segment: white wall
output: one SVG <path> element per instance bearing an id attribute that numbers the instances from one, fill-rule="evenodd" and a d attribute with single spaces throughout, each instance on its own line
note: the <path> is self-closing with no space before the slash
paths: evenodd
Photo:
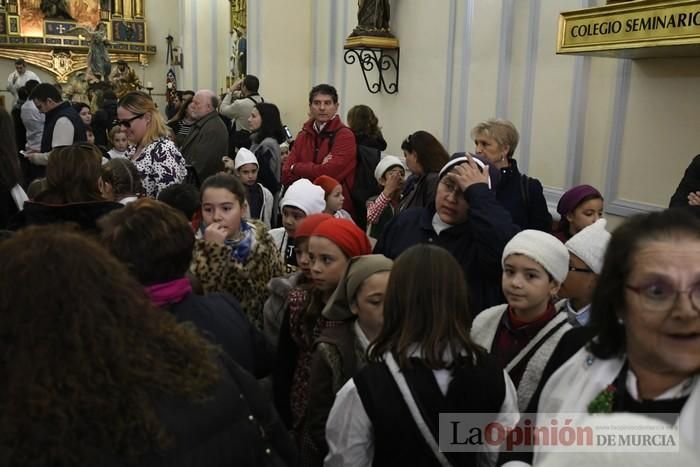
<path id="1" fill-rule="evenodd" d="M 392 29 L 401 42 L 400 87 L 398 95 L 370 94 L 366 89 L 358 66 L 344 64 L 342 43 L 356 23 L 356 1 L 306 0 L 298 3 L 311 6 L 307 17 L 301 7 L 292 18 L 283 0 L 258 0 L 264 14 L 260 24 L 264 44 L 284 44 L 294 58 L 292 65 L 284 53 L 275 53 L 264 45 L 258 63 L 266 86 L 283 86 L 296 100 L 283 100 L 285 114 L 304 115 L 306 107 L 305 93 L 312 83 L 329 82 L 339 89 L 342 115 L 354 104 L 365 103 L 376 111 L 389 145 L 387 152 L 397 154 L 405 136 L 418 129 L 431 131 L 453 152 L 473 148 L 468 131 L 478 122 L 496 115 L 512 120 L 522 133 L 516 157 L 524 170 L 542 181 L 551 204 L 555 204 L 563 190 L 578 183 L 590 183 L 605 193 L 608 216 L 614 226 L 622 216 L 666 206 L 687 164 L 697 152 L 697 108 L 700 101 L 700 58 L 629 60 L 555 55 L 558 14 L 563 11 L 602 5 L 605 0 L 447 0 L 436 2 L 417 0 L 392 1 Z M 282 21 L 309 23 L 310 35 L 295 28 L 279 28 Z M 281 61 L 286 68 L 282 79 L 264 72 L 271 68 L 277 70 Z M 305 89 L 296 88 L 310 79 Z"/>

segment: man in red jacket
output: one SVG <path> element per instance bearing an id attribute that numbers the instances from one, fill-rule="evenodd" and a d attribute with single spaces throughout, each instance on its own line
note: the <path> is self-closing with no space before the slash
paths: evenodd
<path id="1" fill-rule="evenodd" d="M 293 148 L 282 168 L 282 182 L 286 186 L 303 177 L 312 181 L 319 176 L 326 175 L 338 180 L 342 186 L 344 199 L 343 208 L 352 214 L 354 212 L 350 195 L 354 182 L 356 162 L 356 145 L 354 132 L 342 123 L 338 112 L 338 93 L 332 85 L 321 84 L 312 88 L 309 97 L 310 118 L 305 124 L 295 140 Z"/>

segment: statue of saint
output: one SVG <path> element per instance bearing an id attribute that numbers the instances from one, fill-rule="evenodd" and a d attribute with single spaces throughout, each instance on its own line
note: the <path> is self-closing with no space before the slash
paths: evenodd
<path id="1" fill-rule="evenodd" d="M 389 0 L 358 0 L 358 24 L 350 36 L 368 36 L 366 35 L 394 37 L 390 31 L 389 23 L 390 15 L 390 9 Z"/>
<path id="2" fill-rule="evenodd" d="M 132 91 L 140 90 L 142 87 L 141 83 L 135 71 L 123 60 L 119 60 L 117 63 L 117 68 L 115 69 L 111 79 L 115 94 L 120 98 Z"/>
<path id="3" fill-rule="evenodd" d="M 86 77 L 88 82 L 108 81 L 111 70 L 111 65 L 109 55 L 107 51 L 108 42 L 106 38 L 105 23 L 99 23 L 92 31 L 84 27 L 76 27 L 67 32 L 78 32 L 86 37 L 88 41 L 89 47 L 87 58 L 87 70 Z"/>

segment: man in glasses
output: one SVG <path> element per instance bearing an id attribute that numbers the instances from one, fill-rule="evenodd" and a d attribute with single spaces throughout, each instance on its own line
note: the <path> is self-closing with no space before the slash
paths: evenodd
<path id="1" fill-rule="evenodd" d="M 569 272 L 559 292 L 559 296 L 567 299 L 566 309 L 569 316 L 569 323 L 575 327 L 584 326 L 588 323 L 593 292 L 603 265 L 603 260 L 611 235 L 606 229 L 606 219 L 599 219 L 594 223 L 584 228 L 564 244 L 570 252 Z"/>
<path id="2" fill-rule="evenodd" d="M 38 110 L 45 115 L 44 128 L 39 151 L 32 149 L 26 151 L 25 156 L 34 164 L 40 167 L 37 176 L 42 176 L 48 161 L 49 154 L 53 148 L 86 141 L 86 127 L 79 115 L 69 102 L 63 101 L 60 91 L 54 86 L 47 83 L 41 83 L 35 87 L 30 96 Z"/>
<path id="3" fill-rule="evenodd" d="M 198 177 L 202 182 L 208 177 L 223 169 L 222 157 L 227 156 L 228 144 L 228 129 L 217 112 L 218 104 L 218 98 L 212 90 L 200 90 L 195 93 L 192 103 L 191 109 L 196 121 L 180 147 L 180 151 L 189 165 L 193 166 Z"/>

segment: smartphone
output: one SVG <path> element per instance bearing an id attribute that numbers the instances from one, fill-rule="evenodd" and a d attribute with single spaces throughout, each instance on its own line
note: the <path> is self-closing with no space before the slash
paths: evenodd
<path id="1" fill-rule="evenodd" d="M 286 136 L 288 140 L 291 140 L 293 136 L 291 132 L 288 127 L 289 126 L 284 125 L 283 128 L 285 132 Z"/>

